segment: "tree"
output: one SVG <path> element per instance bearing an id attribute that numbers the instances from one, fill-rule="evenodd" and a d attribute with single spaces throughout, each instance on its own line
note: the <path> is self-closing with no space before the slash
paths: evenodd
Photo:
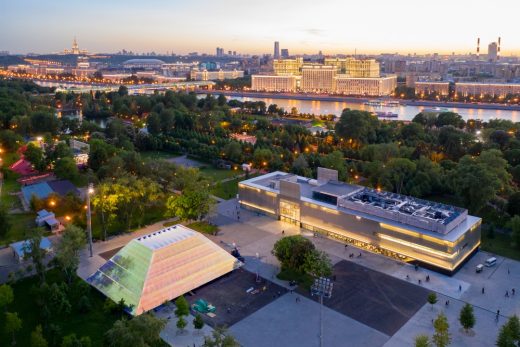
<path id="1" fill-rule="evenodd" d="M 437 296 L 434 292 L 430 292 L 427 298 L 428 303 L 432 304 L 431 305 L 431 309 L 433 310 L 433 305 L 438 302 Z"/>
<path id="2" fill-rule="evenodd" d="M 20 135 L 17 134 L 10 130 L 3 130 L 1 131 L 0 132 L 0 147 L 6 150 L 13 151 L 14 151 L 18 148 L 20 143 L 22 143 L 23 139 Z"/>
<path id="3" fill-rule="evenodd" d="M 431 345 L 429 339 L 430 338 L 426 335 L 419 335 L 415 337 L 415 342 L 414 340 L 415 346 L 416 347 L 430 347 Z"/>
<path id="4" fill-rule="evenodd" d="M 121 85 L 118 90 L 119 97 L 120 96 L 128 96 L 128 88 L 126 86 L 122 85 Z"/>
<path id="5" fill-rule="evenodd" d="M 161 122 L 160 118 L 158 114 L 154 112 L 152 112 L 147 118 L 147 129 L 149 133 L 153 135 L 157 135 L 161 133 Z"/>
<path id="6" fill-rule="evenodd" d="M 74 333 L 63 337 L 61 347 L 91 347 L 92 343 L 90 337 L 86 336 L 81 336 L 83 337 L 79 338 Z"/>
<path id="7" fill-rule="evenodd" d="M 40 279 L 40 284 L 43 284 L 45 281 L 45 277 L 46 267 L 44 262 L 46 254 L 46 251 L 41 248 L 40 247 L 42 236 L 42 231 L 36 228 L 32 233 L 31 237 L 28 241 L 24 246 L 25 257 L 30 258 L 34 266 L 39 279 Z"/>
<path id="8" fill-rule="evenodd" d="M 408 159 L 404 158 L 394 158 L 389 161 L 383 174 L 383 181 L 388 189 L 393 191 L 399 194 L 404 193 L 404 187 L 406 181 L 411 180 L 416 170 L 416 166 L 415 163 Z"/>
<path id="9" fill-rule="evenodd" d="M 517 347 L 520 342 L 520 322 L 518 316 L 514 315 L 501 327 L 498 337 L 496 345 L 499 347 Z"/>
<path id="10" fill-rule="evenodd" d="M 75 180 L 79 175 L 78 167 L 74 159 L 70 157 L 64 157 L 57 160 L 54 167 L 54 172 L 57 177 L 62 179 Z"/>
<path id="11" fill-rule="evenodd" d="M 230 142 L 224 146 L 223 150 L 226 157 L 227 158 L 232 161 L 236 163 L 240 163 L 242 156 L 242 147 L 239 142 L 234 141 Z"/>
<path id="12" fill-rule="evenodd" d="M 68 225 L 65 229 L 62 235 L 61 241 L 58 246 L 56 254 L 56 259 L 60 267 L 64 273 L 68 284 L 71 284 L 76 274 L 76 271 L 79 265 L 79 254 L 81 250 L 86 244 L 86 235 L 84 230 L 74 225 Z"/>
<path id="13" fill-rule="evenodd" d="M 182 219 L 187 220 L 194 219 L 199 220 L 206 216 L 210 212 L 211 208 L 215 203 L 214 199 L 210 197 L 209 190 L 204 186 L 198 186 L 200 187 L 185 189 L 181 195 L 173 195 L 169 197 L 166 203 L 166 217 L 172 217 L 177 216 Z"/>
<path id="14" fill-rule="evenodd" d="M 511 192 L 512 180 L 512 175 L 508 172 L 509 166 L 508 162 L 503 158 L 502 152 L 496 149 L 490 149 L 483 151 L 477 159 L 477 163 L 482 164 L 495 174 L 500 183 L 499 191 L 507 193 Z"/>
<path id="15" fill-rule="evenodd" d="M 200 330 L 203 328 L 205 323 L 204 322 L 201 315 L 200 314 L 196 314 L 195 319 L 194 317 L 193 324 L 195 329 Z"/>
<path id="16" fill-rule="evenodd" d="M 2 284 L 4 285 L 0 285 L 0 309 L 2 309 L 6 310 L 8 305 L 12 303 L 14 300 L 14 296 L 13 291 L 11 286 L 7 284 Z"/>
<path id="17" fill-rule="evenodd" d="M 469 209 L 473 213 L 478 212 L 488 202 L 495 198 L 500 188 L 501 184 L 495 173 L 485 165 L 478 162 L 470 156 L 464 156 L 459 162 L 455 169 L 450 171 L 448 175 L 448 180 L 450 187 L 461 201 L 461 203 Z"/>
<path id="18" fill-rule="evenodd" d="M 184 296 L 181 296 L 177 298 L 175 302 L 176 307 L 175 314 L 178 317 L 187 316 L 189 313 L 189 304 L 187 300 L 186 300 Z"/>
<path id="19" fill-rule="evenodd" d="M 512 245 L 515 247 L 520 248 L 520 216 L 518 215 L 514 215 L 510 222 L 511 228 L 511 235 Z"/>
<path id="20" fill-rule="evenodd" d="M 36 170 L 41 171 L 45 170 L 46 166 L 46 162 L 45 160 L 43 151 L 32 143 L 29 143 L 26 150 L 24 154 L 24 157 L 33 165 Z"/>
<path id="21" fill-rule="evenodd" d="M 287 269 L 302 272 L 308 254 L 315 250 L 315 246 L 307 239 L 299 235 L 294 236 L 288 236 L 282 238 L 276 242 L 273 249 L 273 253 L 280 262 L 281 264 L 282 270 Z"/>
<path id="22" fill-rule="evenodd" d="M 436 347 L 444 347 L 448 346 L 451 342 L 451 336 L 449 332 L 449 325 L 446 317 L 444 313 L 440 313 L 434 322 L 434 327 L 435 331 L 432 338 L 433 342 Z"/>
<path id="23" fill-rule="evenodd" d="M 308 177 L 311 175 L 311 170 L 309 169 L 309 165 L 307 161 L 307 160 L 303 154 L 300 154 L 293 163 L 291 171 L 296 174 L 301 176 Z"/>
<path id="24" fill-rule="evenodd" d="M 360 145 L 374 142 L 377 138 L 376 130 L 379 128 L 379 120 L 369 112 L 356 110 L 345 109 L 342 113 L 338 122 L 336 123 L 335 128 L 336 133 L 342 138 L 349 143 L 355 148 L 359 147 Z"/>
<path id="25" fill-rule="evenodd" d="M 107 230 L 110 225 L 114 222 L 117 216 L 118 205 L 119 201 L 119 195 L 115 193 L 112 189 L 112 184 L 108 183 L 101 183 L 95 190 L 95 195 L 93 196 L 91 201 L 94 209 L 98 212 L 101 218 L 101 224 L 103 231 L 103 239 L 106 240 L 107 238 Z"/>
<path id="26" fill-rule="evenodd" d="M 319 277 L 329 277 L 332 273 L 332 265 L 330 259 L 326 253 L 318 250 L 314 250 L 306 255 L 305 260 L 303 266 L 304 271 L 308 274 L 316 278 Z"/>
<path id="27" fill-rule="evenodd" d="M 264 148 L 258 148 L 254 151 L 253 156 L 253 163 L 256 168 L 267 168 L 267 167 L 273 158 L 273 154 L 271 150 Z"/>
<path id="28" fill-rule="evenodd" d="M 464 149 L 468 148 L 473 139 L 472 135 L 464 132 L 451 126 L 445 126 L 440 129 L 438 137 L 438 143 L 441 151 L 449 158 L 453 160 L 457 160 L 466 153 Z"/>
<path id="29" fill-rule="evenodd" d="M 31 332 L 31 347 L 47 347 L 48 343 L 46 339 L 44 338 L 41 325 L 37 325 L 34 331 Z"/>
<path id="30" fill-rule="evenodd" d="M 227 100 L 224 94 L 220 94 L 217 99 L 218 106 L 222 106 L 221 107 L 226 105 L 227 101 Z"/>
<path id="31" fill-rule="evenodd" d="M 187 324 L 186 320 L 182 317 L 184 316 L 180 316 L 177 321 L 176 326 L 179 330 L 183 331 Z"/>
<path id="32" fill-rule="evenodd" d="M 475 317 L 473 311 L 473 307 L 468 303 L 466 303 L 460 311 L 459 320 L 462 326 L 465 330 L 467 333 L 469 329 L 470 329 L 474 327 L 475 323 Z"/>
<path id="33" fill-rule="evenodd" d="M 90 142 L 90 150 L 88 162 L 89 167 L 94 171 L 97 171 L 102 165 L 106 163 L 107 160 L 115 154 L 116 148 L 105 141 L 100 139 L 92 139 Z"/>
<path id="34" fill-rule="evenodd" d="M 346 162 L 343 155 L 342 151 L 335 151 L 328 154 L 320 159 L 320 165 L 326 168 L 336 170 L 338 171 L 338 178 L 341 180 L 345 180 L 347 177 L 347 173 Z"/>
<path id="35" fill-rule="evenodd" d="M 161 340 L 160 333 L 166 324 L 166 322 L 148 313 L 144 313 L 129 320 L 125 319 L 122 319 L 115 322 L 112 328 L 107 331 L 105 335 L 107 346 L 112 347 L 125 347 L 130 346 L 149 347 L 154 346 Z"/>
<path id="36" fill-rule="evenodd" d="M 16 340 L 15 338 L 16 332 L 20 330 L 22 326 L 22 320 L 19 318 L 17 313 L 6 312 L 5 315 L 4 327 L 6 334 L 11 334 L 12 338 L 12 345 L 16 345 Z"/>
<path id="37" fill-rule="evenodd" d="M 216 327 L 213 331 L 211 336 L 204 336 L 204 342 L 203 347 L 239 347 L 240 345 L 233 336 L 228 334 L 227 330 L 223 327 Z"/>
<path id="38" fill-rule="evenodd" d="M 57 134 L 58 130 L 60 127 L 60 120 L 52 113 L 46 109 L 44 110 L 37 110 L 30 115 L 30 119 L 31 127 L 34 131 L 41 133 L 49 133 L 53 135 Z"/>
<path id="39" fill-rule="evenodd" d="M 448 125 L 450 125 L 456 128 L 463 128 L 465 123 L 461 116 L 459 114 L 452 112 L 442 112 L 437 116 L 436 125 L 438 127 L 442 127 Z"/>
<path id="40" fill-rule="evenodd" d="M 520 215 L 520 192 L 518 192 L 510 195 L 509 197 L 507 210 L 509 214 L 513 216 L 516 215 Z M 520 175 L 520 165 L 519 165 L 513 169 L 518 169 Z"/>

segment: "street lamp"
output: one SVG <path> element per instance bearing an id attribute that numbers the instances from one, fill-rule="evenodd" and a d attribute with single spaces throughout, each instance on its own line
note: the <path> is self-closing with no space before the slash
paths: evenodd
<path id="1" fill-rule="evenodd" d="M 322 347 L 323 345 L 323 327 L 322 316 L 323 298 L 331 298 L 332 295 L 333 283 L 330 279 L 324 277 L 320 277 L 316 279 L 314 283 L 311 287 L 311 296 L 317 295 L 320 299 L 320 321 L 319 346 Z"/>
<path id="2" fill-rule="evenodd" d="M 93 183 L 89 183 L 87 190 L 87 194 L 86 199 L 87 197 L 87 230 L 88 234 L 89 244 L 90 257 L 93 257 L 92 238 L 91 216 L 91 212 L 90 195 L 94 193 Z"/>

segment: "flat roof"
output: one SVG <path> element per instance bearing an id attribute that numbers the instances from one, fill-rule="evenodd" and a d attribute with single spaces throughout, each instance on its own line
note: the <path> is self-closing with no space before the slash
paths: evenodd
<path id="1" fill-rule="evenodd" d="M 162 248 L 189 238 L 195 235 L 194 231 L 182 225 L 175 225 L 151 233 L 137 238 L 135 240 L 144 245 L 152 250 L 156 250 Z"/>
<path id="2" fill-rule="evenodd" d="M 320 184 L 316 180 L 279 171 L 275 171 L 264 175 L 245 180 L 239 183 L 252 187 L 279 194 L 279 189 L 275 188 L 271 183 L 274 181 L 287 180 L 294 181 L 300 185 L 301 201 L 310 203 L 364 218 L 397 227 L 403 228 L 447 241 L 453 242 L 460 238 L 466 231 L 481 220 L 479 217 L 468 215 L 463 220 L 447 233 L 442 233 L 421 228 L 392 219 L 379 216 L 366 212 L 355 210 L 321 201 L 313 198 L 313 191 L 322 192 L 329 195 L 346 198 L 350 197 L 366 190 L 375 191 L 363 186 L 354 185 L 336 181 L 331 181 Z M 409 199 L 403 202 L 413 201 L 419 204 L 424 203 L 428 203 L 428 201 L 389 192 L 376 192 L 383 197 L 390 195 L 394 200 Z M 438 206 L 444 209 L 448 209 L 458 215 L 464 209 L 448 205 L 431 202 L 427 207 L 429 208 Z"/>
<path id="3" fill-rule="evenodd" d="M 325 184 L 316 187 L 312 189 L 313 192 L 317 192 L 329 195 L 338 197 L 350 194 L 361 189 L 361 187 L 359 186 L 348 184 L 338 181 L 330 181 Z"/>

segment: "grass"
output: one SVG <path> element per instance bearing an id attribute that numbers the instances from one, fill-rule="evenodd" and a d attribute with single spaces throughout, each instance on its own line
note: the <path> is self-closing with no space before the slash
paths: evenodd
<path id="1" fill-rule="evenodd" d="M 2 237 L 0 237 L 0 245 L 7 245 L 13 242 L 19 241 L 25 239 L 27 232 L 35 227 L 35 213 L 22 213 L 20 214 L 10 214 L 10 218 L 11 226 L 10 230 Z"/>
<path id="2" fill-rule="evenodd" d="M 212 194 L 220 198 L 227 200 L 235 197 L 238 192 L 238 183 L 241 179 L 234 179 L 229 181 L 223 182 L 218 182 L 212 189 Z"/>
<path id="3" fill-rule="evenodd" d="M 232 170 L 220 169 L 214 168 L 210 166 L 203 165 L 199 169 L 201 173 L 209 178 L 213 181 L 216 182 L 221 181 L 225 179 L 232 178 L 242 174 L 242 170 Z"/>
<path id="4" fill-rule="evenodd" d="M 89 298 L 92 308 L 88 313 L 79 313 L 75 306 L 76 301 L 75 296 L 72 290 L 68 294 L 72 309 L 70 314 L 60 314 L 52 317 L 46 322 L 58 325 L 61 329 L 61 337 L 74 333 L 79 337 L 84 336 L 89 336 L 92 342 L 92 346 L 103 346 L 103 334 L 114 325 L 113 324 L 119 317 L 116 315 L 108 314 L 103 311 L 103 305 L 105 301 L 105 297 L 97 291 L 89 287 L 86 295 Z M 17 346 L 30 346 L 30 335 L 37 325 L 40 324 L 45 327 L 39 315 L 39 309 L 35 301 L 36 299 L 32 288 L 38 285 L 38 281 L 36 277 L 23 279 L 13 284 L 14 298 L 14 302 L 7 307 L 8 312 L 17 312 L 22 321 L 22 328 L 16 335 Z M 49 284 L 62 282 L 63 278 L 58 270 L 51 270 L 47 272 L 47 281 Z M 0 341 L 5 342 L 6 346 L 11 341 L 11 337 L 6 335 L 4 329 L 0 329 Z M 4 315 L 0 313 L 0 327 L 4 326 Z M 75 285 L 82 281 L 79 277 L 75 281 Z M 44 327 L 44 336 L 46 332 Z"/>
<path id="5" fill-rule="evenodd" d="M 16 208 L 21 206 L 21 204 L 18 197 L 10 194 L 20 191 L 20 185 L 17 181 L 18 175 L 5 169 L 4 172 L 4 177 L 2 185 L 0 201 L 2 204 L 6 205 L 8 209 Z"/>
<path id="6" fill-rule="evenodd" d="M 218 197 L 226 200 L 230 199 L 235 198 L 238 193 L 238 183 L 246 179 L 245 176 L 242 176 L 229 181 L 223 182 L 217 182 L 213 187 L 211 193 Z M 257 176 L 260 174 L 256 173 L 249 176 L 250 179 Z"/>
<path id="7" fill-rule="evenodd" d="M 126 226 L 116 219 L 113 223 L 109 225 L 107 232 L 108 236 L 110 236 L 134 231 L 143 227 L 160 221 L 165 219 L 164 215 L 165 213 L 165 206 L 162 204 L 146 209 L 140 227 L 137 223 L 137 217 L 134 217 L 132 221 L 130 230 L 126 230 Z M 92 218 L 92 230 L 93 238 L 101 240 L 103 235 L 103 231 L 101 223 L 101 216 L 94 212 Z M 82 214 L 80 223 L 75 223 L 85 227 L 85 218 Z"/>
<path id="8" fill-rule="evenodd" d="M 295 281 L 299 284 L 298 285 L 305 289 L 309 289 L 313 283 L 313 279 L 310 275 L 296 271 L 288 269 L 283 269 L 277 274 L 277 278 L 281 280 L 290 281 Z"/>
<path id="9" fill-rule="evenodd" d="M 495 232 L 493 238 L 490 238 L 487 233 L 483 232 L 481 240 L 481 249 L 488 252 L 516 260 L 520 260 L 520 249 L 513 247 L 511 243 L 511 239 L 509 235 L 501 233 Z"/>
<path id="10" fill-rule="evenodd" d="M 143 151 L 139 153 L 142 159 L 147 160 L 161 160 L 174 158 L 179 156 L 178 154 L 174 154 L 169 152 L 161 151 Z"/>
<path id="11" fill-rule="evenodd" d="M 186 226 L 192 229 L 205 234 L 215 235 L 219 230 L 220 229 L 216 226 L 203 221 L 196 221 L 198 222 L 193 222 L 187 225 Z"/>

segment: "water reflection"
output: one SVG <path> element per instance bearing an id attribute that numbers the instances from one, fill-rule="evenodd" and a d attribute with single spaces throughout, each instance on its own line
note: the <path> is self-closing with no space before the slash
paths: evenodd
<path id="1" fill-rule="evenodd" d="M 415 106 L 402 106 L 394 107 L 365 105 L 361 103 L 351 103 L 335 101 L 304 100 L 288 99 L 258 98 L 246 97 L 232 97 L 232 99 L 243 101 L 264 101 L 266 105 L 275 104 L 289 112 L 295 106 L 300 113 L 323 114 L 334 114 L 339 116 L 344 108 L 348 108 L 358 110 L 363 110 L 373 112 L 390 112 L 398 114 L 398 120 L 411 120 L 424 109 L 432 108 L 431 107 Z M 510 120 L 514 122 L 520 121 L 520 111 L 499 110 L 473 109 L 446 107 L 445 109 L 458 113 L 465 119 L 481 119 L 485 121 L 496 118 Z"/>

